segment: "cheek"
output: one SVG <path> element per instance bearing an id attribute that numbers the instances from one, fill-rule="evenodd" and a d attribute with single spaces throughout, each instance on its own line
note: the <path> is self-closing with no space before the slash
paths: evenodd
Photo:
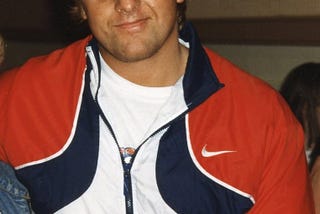
<path id="1" fill-rule="evenodd" d="M 89 22 L 93 24 L 93 26 L 97 24 L 99 24 L 104 20 L 108 19 L 108 18 L 112 12 L 112 8 L 114 8 L 114 4 L 113 6 L 109 1 L 98 2 L 100 1 L 94 1 L 85 5 L 84 6 L 84 12 L 85 16 Z"/>
<path id="2" fill-rule="evenodd" d="M 99 34 L 109 30 L 109 25 L 108 25 L 110 18 L 107 13 L 89 13 L 87 14 L 88 18 L 88 23 L 90 27 L 90 28 L 94 34 Z"/>

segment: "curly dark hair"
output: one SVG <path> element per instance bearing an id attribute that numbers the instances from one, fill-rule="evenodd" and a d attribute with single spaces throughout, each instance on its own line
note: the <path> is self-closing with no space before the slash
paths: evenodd
<path id="1" fill-rule="evenodd" d="M 81 0 L 72 0 L 72 2 L 69 10 L 72 20 L 78 23 L 81 23 L 85 21 L 83 18 L 82 13 L 82 7 Z M 186 14 L 187 4 L 186 0 L 181 3 L 177 3 L 177 21 L 180 29 L 183 27 L 186 20 Z"/>

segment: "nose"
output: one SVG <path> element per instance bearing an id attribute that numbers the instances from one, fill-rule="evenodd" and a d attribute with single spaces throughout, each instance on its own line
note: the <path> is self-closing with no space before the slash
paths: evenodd
<path id="1" fill-rule="evenodd" d="M 120 13 L 124 15 L 126 15 L 137 10 L 137 9 L 140 5 L 140 0 L 115 0 L 115 10 Z"/>

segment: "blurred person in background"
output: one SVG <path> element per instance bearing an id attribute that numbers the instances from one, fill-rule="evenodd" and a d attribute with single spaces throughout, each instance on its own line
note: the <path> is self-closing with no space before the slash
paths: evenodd
<path id="1" fill-rule="evenodd" d="M 313 189 L 316 208 L 316 212 L 320 214 L 320 63 L 316 63 L 308 62 L 309 63 L 304 63 L 296 67 L 288 73 L 280 88 L 280 92 L 286 100 L 294 113 L 302 125 L 305 133 L 305 149 L 307 155 Z"/>

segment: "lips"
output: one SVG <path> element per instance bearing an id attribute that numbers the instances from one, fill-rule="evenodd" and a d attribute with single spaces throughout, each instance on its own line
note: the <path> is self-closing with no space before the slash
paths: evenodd
<path id="1" fill-rule="evenodd" d="M 131 32 L 137 32 L 143 30 L 147 22 L 148 18 L 141 18 L 143 19 L 138 19 L 131 21 L 125 21 L 115 25 L 115 27 L 119 29 L 124 30 Z"/>

